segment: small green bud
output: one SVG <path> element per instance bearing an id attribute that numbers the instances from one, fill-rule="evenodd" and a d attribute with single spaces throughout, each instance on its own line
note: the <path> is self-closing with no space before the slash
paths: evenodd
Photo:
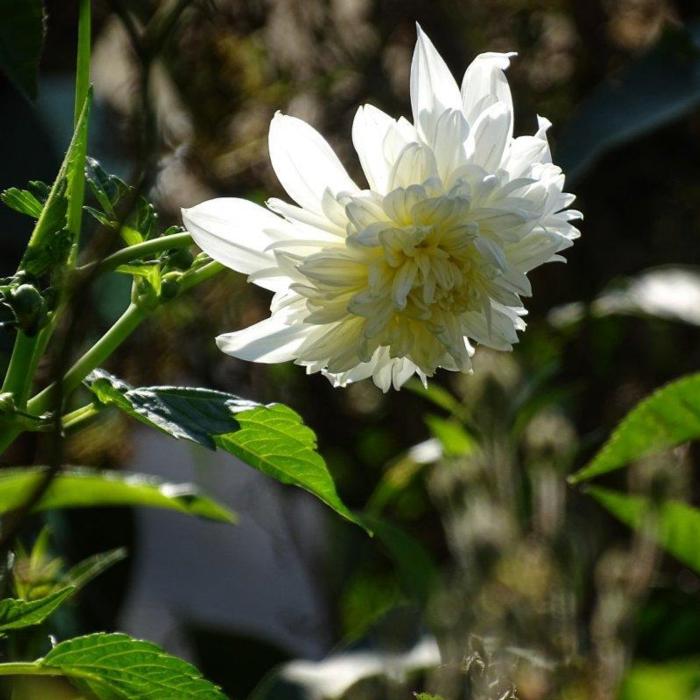
<path id="1" fill-rule="evenodd" d="M 43 298 L 37 289 L 33 286 L 29 284 L 22 284 L 11 291 L 11 304 L 13 309 L 19 314 L 26 314 L 30 313 L 43 304 Z"/>
<path id="2" fill-rule="evenodd" d="M 179 283 L 182 276 L 182 272 L 170 272 L 162 276 L 160 298 L 164 301 L 170 300 L 176 297 L 179 291 Z"/>
<path id="3" fill-rule="evenodd" d="M 42 295 L 33 285 L 27 284 L 22 284 L 11 291 L 8 302 L 14 313 L 18 324 L 23 331 L 29 336 L 34 336 L 45 323 L 48 311 L 46 302 Z"/>
<path id="4" fill-rule="evenodd" d="M 186 248 L 172 250 L 167 256 L 167 267 L 171 269 L 180 270 L 188 270 L 194 261 L 194 256 L 190 250 Z"/>
<path id="5" fill-rule="evenodd" d="M 10 392 L 2 392 L 0 395 L 0 413 L 13 413 L 15 410 L 15 406 L 14 395 Z"/>

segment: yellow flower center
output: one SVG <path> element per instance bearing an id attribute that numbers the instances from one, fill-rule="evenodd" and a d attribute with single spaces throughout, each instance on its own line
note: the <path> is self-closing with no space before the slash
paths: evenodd
<path id="1" fill-rule="evenodd" d="M 345 343 L 356 345 L 356 355 L 366 362 L 378 347 L 388 347 L 391 357 L 408 356 L 428 374 L 448 353 L 458 365 L 469 363 L 459 316 L 470 311 L 481 311 L 488 302 L 488 282 L 499 273 L 498 256 L 480 236 L 480 226 L 469 218 L 470 200 L 462 194 L 430 192 L 425 185 L 398 189 L 383 198 L 373 195 L 366 198 L 353 197 L 345 204 L 349 221 L 345 245 L 337 248 L 329 247 L 305 259 L 298 269 L 313 283 L 309 287 L 298 285 L 296 290 L 306 297 L 309 312 L 306 323 L 325 323 L 345 320 Z"/>

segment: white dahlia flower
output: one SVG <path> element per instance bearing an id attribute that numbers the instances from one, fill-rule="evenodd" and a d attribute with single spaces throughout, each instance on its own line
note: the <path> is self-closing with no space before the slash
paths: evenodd
<path id="1" fill-rule="evenodd" d="M 202 250 L 231 269 L 247 274 L 252 282 L 273 292 L 270 317 L 248 328 L 219 336 L 216 343 L 223 352 L 250 361 L 273 363 L 293 360 L 311 372 L 323 372 L 336 387 L 371 376 L 380 389 L 399 388 L 415 373 L 424 381 L 440 367 L 454 371 L 470 371 L 474 343 L 509 351 L 524 327 L 521 297 L 532 294 L 526 273 L 545 262 L 562 259 L 558 254 L 580 234 L 571 223 L 581 213 L 567 209 L 575 197 L 563 192 L 564 174 L 551 161 L 546 135 L 549 123 L 541 117 L 536 135 L 513 138 L 513 106 L 505 71 L 513 54 L 481 53 L 467 69 L 460 89 L 428 37 L 419 29 L 411 69 L 410 90 L 414 123 L 392 118 L 369 104 L 357 109 L 351 136 L 369 186 L 363 189 L 352 180 L 324 138 L 304 121 L 278 113 L 270 123 L 269 154 L 277 177 L 296 205 L 272 198 L 265 209 L 240 198 L 217 198 L 182 212 L 186 227 Z"/>

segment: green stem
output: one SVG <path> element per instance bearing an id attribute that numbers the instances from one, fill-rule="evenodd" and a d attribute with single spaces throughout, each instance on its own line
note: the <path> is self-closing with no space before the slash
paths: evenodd
<path id="1" fill-rule="evenodd" d="M 2 387 L 2 392 L 9 392 L 13 394 L 16 407 L 21 409 L 25 408 L 30 386 L 28 379 L 32 376 L 31 367 L 37 340 L 36 336 L 30 337 L 18 330 L 15 342 L 7 371 Z"/>
<path id="2" fill-rule="evenodd" d="M 24 409 L 38 362 L 48 341 L 54 324 L 50 322 L 38 335 L 30 337 L 19 331 L 16 338 L 7 372 L 3 382 L 3 391 L 13 392 L 17 408 Z M 90 42 L 90 0 L 81 0 L 79 19 L 79 27 L 74 122 L 76 129 L 71 146 L 78 137 L 76 132 L 83 116 L 86 129 L 87 116 L 82 114 L 87 108 L 89 85 Z M 84 194 L 84 167 L 73 167 L 67 214 L 67 226 L 74 236 L 74 249 L 71 254 L 73 259 L 77 253 L 77 240 L 79 236 Z M 40 235 L 44 230 L 38 221 L 28 247 L 38 247 Z M 86 155 L 86 143 L 77 149 L 75 156 L 84 163 Z M 0 445 L 6 442 L 6 435 L 0 435 Z M 56 183 L 50 196 L 56 196 Z M 63 162 L 62 171 L 67 167 L 67 163 Z M 49 209 L 48 201 L 43 209 Z M 61 173 L 56 181 L 60 181 Z"/>
<path id="3" fill-rule="evenodd" d="M 73 365 L 63 378 L 63 391 L 66 396 L 81 383 L 87 374 L 105 361 L 129 336 L 147 315 L 146 311 L 133 302 L 103 337 Z M 180 293 L 186 291 L 217 274 L 225 268 L 218 262 L 212 261 L 199 268 L 185 273 L 180 281 Z M 51 409 L 58 387 L 55 381 L 31 399 L 27 404 L 27 410 L 34 415 L 39 415 Z M 0 454 L 2 454 L 23 431 L 21 427 L 13 425 L 0 431 Z"/>
<path id="4" fill-rule="evenodd" d="M 211 261 L 199 268 L 186 272 L 180 280 L 179 287 L 180 293 L 184 292 L 214 276 L 226 268 L 220 263 L 215 261 Z"/>
<path id="5" fill-rule="evenodd" d="M 86 273 L 97 267 L 98 273 L 107 272 L 115 269 L 119 266 L 128 262 L 168 250 L 187 247 L 193 242 L 189 233 L 184 232 L 160 237 L 139 243 L 120 250 L 98 262 L 89 263 L 76 269 L 80 273 Z"/>
<path id="6" fill-rule="evenodd" d="M 90 403 L 64 415 L 62 418 L 62 425 L 64 430 L 71 430 L 77 427 L 86 421 L 99 414 L 100 408 L 96 403 Z"/>
<path id="7" fill-rule="evenodd" d="M 7 663 L 0 663 L 0 676 L 15 676 L 19 675 L 46 676 L 61 676 L 65 675 L 60 669 L 41 666 L 34 662 L 9 662 Z"/>
<path id="8" fill-rule="evenodd" d="M 87 107 L 90 79 L 91 29 L 91 0 L 80 0 L 79 13 L 74 112 L 74 128 L 77 129 L 83 109 Z M 87 154 L 87 138 L 83 138 L 75 155 L 78 165 L 72 169 L 71 178 L 69 185 L 69 196 L 67 212 L 67 228 L 71 232 L 73 241 L 68 261 L 69 268 L 74 266 L 77 259 L 81 227 L 85 185 L 85 162 Z"/>
<path id="9" fill-rule="evenodd" d="M 138 326 L 147 314 L 139 305 L 132 303 L 115 323 L 97 342 L 94 346 L 75 362 L 62 379 L 62 385 L 63 391 L 66 396 L 80 385 L 81 381 L 94 369 L 104 362 L 129 336 Z M 59 385 L 55 381 L 31 399 L 27 405 L 29 411 L 36 415 L 51 409 Z"/>
<path id="10" fill-rule="evenodd" d="M 88 92 L 90 80 L 91 27 L 91 0 L 80 0 L 78 28 L 78 37 L 75 94 L 74 111 L 74 127 L 76 126 Z"/>

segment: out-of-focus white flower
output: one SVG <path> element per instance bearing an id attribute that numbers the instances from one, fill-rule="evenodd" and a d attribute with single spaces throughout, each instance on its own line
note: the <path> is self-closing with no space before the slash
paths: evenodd
<path id="1" fill-rule="evenodd" d="M 521 297 L 532 294 L 526 273 L 545 262 L 562 259 L 558 254 L 580 234 L 571 222 L 582 215 L 567 208 L 575 197 L 563 192 L 564 174 L 551 161 L 546 135 L 549 123 L 541 117 L 536 135 L 513 138 L 513 102 L 504 72 L 513 54 L 481 53 L 467 69 L 460 89 L 428 37 L 419 29 L 411 70 L 411 99 L 414 123 L 390 117 L 370 104 L 358 108 L 351 135 L 369 186 L 363 190 L 354 183 L 324 138 L 304 121 L 277 113 L 270 126 L 269 147 L 273 169 L 296 206 L 273 198 L 265 209 L 242 199 L 220 197 L 183 211 L 184 224 L 199 246 L 215 259 L 233 269 L 248 274 L 251 281 L 274 292 L 270 317 L 248 328 L 219 336 L 216 343 L 224 352 L 246 360 L 271 363 L 293 360 L 311 372 L 322 371 L 336 387 L 369 377 L 383 390 L 399 387 L 416 372 L 423 381 L 440 367 L 455 371 L 471 370 L 472 341 L 500 350 L 510 350 L 524 324 Z"/>
<path id="2" fill-rule="evenodd" d="M 382 651 L 349 651 L 333 655 L 319 662 L 300 660 L 289 662 L 280 669 L 280 677 L 304 688 L 312 700 L 334 700 L 343 696 L 354 685 L 362 680 L 374 677 L 385 677 L 400 683 L 405 682 L 407 676 L 412 673 L 437 667 L 441 662 L 440 652 L 435 638 L 427 637 L 422 639 L 412 648 L 405 652 L 393 653 Z"/>

